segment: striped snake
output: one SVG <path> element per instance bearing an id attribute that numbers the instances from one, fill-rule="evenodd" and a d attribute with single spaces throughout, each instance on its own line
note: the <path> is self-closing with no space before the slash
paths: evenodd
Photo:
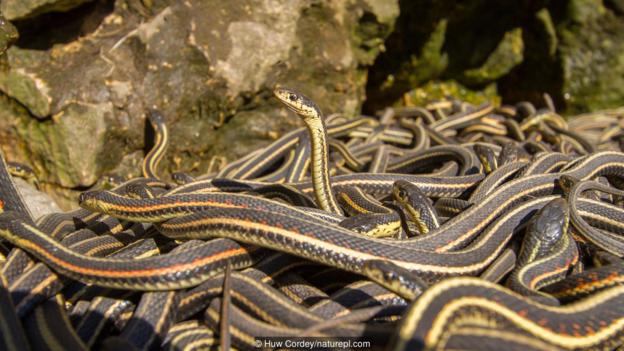
<path id="1" fill-rule="evenodd" d="M 154 147 L 147 153 L 142 166 L 143 178 L 129 180 L 109 190 L 84 191 L 79 198 L 81 209 L 34 219 L 13 182 L 3 157 L 0 169 L 0 234 L 6 247 L 0 282 L 0 345 L 9 350 L 55 346 L 64 350 L 98 347 L 137 349 L 163 347 L 187 350 L 212 347 L 253 349 L 257 337 L 285 336 L 350 337 L 373 341 L 372 348 L 411 349 L 474 349 L 507 347 L 537 349 L 601 349 L 621 346 L 624 319 L 621 258 L 624 254 L 624 199 L 620 179 L 624 174 L 624 154 L 618 151 L 599 151 L 552 111 L 540 111 L 527 104 L 497 107 L 490 104 L 475 106 L 447 99 L 421 108 L 387 108 L 379 119 L 368 117 L 348 119 L 334 114 L 326 118 L 310 98 L 294 90 L 280 87 L 273 91 L 278 100 L 300 117 L 306 127 L 292 131 L 265 148 L 221 167 L 216 160 L 206 176 L 175 174 L 176 186 L 157 171 L 170 140 L 164 116 L 155 110 L 147 115 L 155 133 Z"/>

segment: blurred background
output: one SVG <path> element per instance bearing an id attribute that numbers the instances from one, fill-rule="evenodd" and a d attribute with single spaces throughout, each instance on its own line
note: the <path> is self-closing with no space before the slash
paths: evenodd
<path id="1" fill-rule="evenodd" d="M 19 38 L 0 60 L 0 146 L 8 159 L 30 165 L 38 176 L 40 188 L 51 194 L 63 209 L 71 208 L 79 191 L 102 185 L 109 176 L 139 177 L 141 160 L 152 145 L 152 135 L 144 116 L 148 108 L 158 108 L 166 116 L 172 140 L 161 166 L 164 175 L 180 170 L 195 175 L 204 173 L 214 156 L 231 160 L 272 142 L 301 123 L 272 97 L 272 88 L 277 84 L 293 87 L 314 99 L 326 114 L 340 113 L 346 116 L 373 114 L 389 105 L 419 105 L 449 95 L 474 103 L 486 101 L 507 105 L 526 100 L 543 107 L 543 93 L 549 93 L 561 114 L 569 115 L 624 106 L 624 0 L 528 0 L 512 1 L 332 0 L 322 1 L 300 0 L 1 0 L 0 11 L 19 31 Z M 4 23 L 0 44 L 13 41 L 13 30 Z"/>

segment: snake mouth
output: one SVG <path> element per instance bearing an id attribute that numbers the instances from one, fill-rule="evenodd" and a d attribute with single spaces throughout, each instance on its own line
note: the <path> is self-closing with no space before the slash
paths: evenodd
<path id="1" fill-rule="evenodd" d="M 80 207 L 90 210 L 98 210 L 99 208 L 97 205 L 97 197 L 101 192 L 97 190 L 90 190 L 92 191 L 87 191 L 83 192 L 79 195 L 78 202 Z"/>
<path id="2" fill-rule="evenodd" d="M 321 112 L 317 105 L 310 99 L 304 95 L 292 89 L 281 87 L 276 87 L 273 92 L 276 97 L 286 106 L 305 120 L 319 118 L 321 118 Z"/>
<path id="3" fill-rule="evenodd" d="M 303 112 L 303 102 L 299 94 L 290 89 L 284 88 L 275 88 L 273 92 L 276 97 L 290 109 L 294 112 L 297 113 Z"/>

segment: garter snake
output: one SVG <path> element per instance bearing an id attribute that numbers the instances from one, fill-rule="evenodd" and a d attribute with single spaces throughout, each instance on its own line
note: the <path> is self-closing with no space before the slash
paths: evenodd
<path id="1" fill-rule="evenodd" d="M 326 211 L 338 214 L 343 214 L 337 203 L 330 184 L 328 169 L 328 150 L 327 133 L 321 112 L 317 105 L 311 100 L 302 94 L 290 89 L 284 88 L 276 88 L 274 91 L 275 96 L 290 109 L 302 118 L 308 129 L 312 145 L 311 150 L 311 160 L 312 182 L 316 199 L 319 207 Z"/>
<path id="2" fill-rule="evenodd" d="M 28 218 L 32 218 L 30 211 L 26 205 L 21 194 L 17 189 L 8 171 L 8 168 L 3 155 L 0 151 L 0 213 L 4 211 L 14 211 Z"/>
<path id="3" fill-rule="evenodd" d="M 393 190 L 393 195 L 396 201 L 402 205 L 408 216 L 416 225 L 421 235 L 426 235 L 432 230 L 438 229 L 440 225 L 439 219 L 431 202 L 422 192 L 417 186 L 412 183 L 403 180 L 399 180 L 394 183 Z"/>
<path id="4" fill-rule="evenodd" d="M 150 110 L 147 115 L 147 117 L 154 131 L 155 137 L 154 145 L 145 157 L 142 166 L 142 170 L 144 178 L 160 179 L 157 174 L 157 168 L 163 157 L 169 142 L 169 135 L 164 116 L 158 111 L 154 110 Z"/>
<path id="5" fill-rule="evenodd" d="M 19 318 L 18 317 L 9 293 L 8 292 L 4 278 L 0 276 L 0 346 L 6 350 L 16 351 L 23 350 L 28 348 L 28 342 L 25 336 L 23 328 Z"/>
<path id="6" fill-rule="evenodd" d="M 230 336 L 235 347 L 252 348 L 255 336 L 378 336 L 388 339 L 400 312 L 412 301 L 394 340 L 397 349 L 419 347 L 432 349 L 493 347 L 574 348 L 611 348 L 622 342 L 622 269 L 617 258 L 606 259 L 608 265 L 592 268 L 591 260 L 576 251 L 602 249 L 621 255 L 624 212 L 618 205 L 624 196 L 617 188 L 624 173 L 624 154 L 617 152 L 591 152 L 593 146 L 568 129 L 566 121 L 526 103 L 497 109 L 502 115 L 491 114 L 494 108 L 487 104 L 476 107 L 448 99 L 422 109 L 386 109 L 379 120 L 365 116 L 352 119 L 334 116 L 325 121 L 317 104 L 292 89 L 276 88 L 274 95 L 303 120 L 306 126 L 289 133 L 270 145 L 224 167 L 214 167 L 196 179 L 181 175 L 179 188 L 152 180 L 137 180 L 120 191 L 84 192 L 80 199 L 82 210 L 45 217 L 33 224 L 0 164 L 0 208 L 0 237 L 8 242 L 3 254 L 14 246 L 2 268 L 12 296 L 22 293 L 32 306 L 13 299 L 16 306 L 2 305 L 4 322 L 23 312 L 27 336 L 43 339 L 34 343 L 39 349 L 45 343 L 81 349 L 95 345 L 121 345 L 129 349 L 157 347 L 163 339 L 168 347 L 208 347 L 219 344 L 228 349 Z M 389 214 L 398 225 L 420 224 L 422 235 L 406 239 L 404 229 L 395 239 L 366 237 L 338 225 L 368 224 L 364 215 Z M 158 114 L 148 114 L 157 138 L 142 167 L 145 178 L 155 178 L 169 137 Z M 108 313 L 119 316 L 115 324 L 126 325 L 120 337 L 99 336 Z M 106 296 L 104 287 L 151 292 L 86 303 L 92 296 Z M 64 318 L 63 305 L 72 304 L 76 318 L 88 307 L 93 309 L 80 322 L 77 334 Z M 459 275 L 476 275 L 499 282 L 516 266 L 506 284 L 522 294 L 479 280 L 451 277 Z M 547 223 L 567 221 L 566 199 L 570 207 L 575 236 L 565 233 L 565 224 L 552 232 Z M 256 258 L 271 249 L 290 259 L 273 259 L 276 266 L 270 269 Z M 534 221 L 525 232 L 526 245 L 515 255 L 526 223 L 533 215 Z M 411 221 L 400 215 L 390 196 L 409 210 Z M 87 254 L 108 254 L 115 250 L 128 256 L 96 259 Z M 234 269 L 256 264 L 242 272 L 220 273 L 232 263 Z M 555 232 L 564 232 L 556 241 L 544 236 Z M 584 299 L 562 307 L 547 306 L 569 301 Z M 437 215 L 434 210 L 444 208 L 449 218 Z M 359 189 L 360 202 L 349 191 Z M 386 284 L 404 279 L 404 285 Z M 19 332 L 10 334 L 19 344 Z M 561 212 L 550 215 L 551 205 Z M 55 330 L 52 320 L 62 321 Z M 127 307 L 138 301 L 137 310 Z M 49 334 L 58 329 L 61 337 Z"/>
<path id="7" fill-rule="evenodd" d="M 383 237 L 394 236 L 401 228 L 401 222 L 400 215 L 391 209 L 383 205 L 376 199 L 366 194 L 356 187 L 342 188 L 338 195 L 338 200 L 345 211 L 351 216 L 341 221 L 339 226 L 373 237 Z"/>
<path id="8" fill-rule="evenodd" d="M 517 330 L 516 337 L 524 337 L 544 343 L 553 348 L 578 349 L 607 349 L 620 344 L 624 325 L 624 286 L 617 286 L 599 292 L 572 304 L 554 307 L 542 305 L 502 287 L 483 280 L 467 277 L 458 277 L 445 280 L 429 288 L 415 302 L 406 313 L 396 334 L 391 350 L 431 350 L 444 349 L 440 342 L 446 339 L 452 331 L 448 327 L 468 324 L 489 325 L 489 321 L 496 320 L 496 325 L 505 330 Z M 496 338 L 500 349 L 513 343 L 514 337 L 502 333 Z M 480 347 L 473 344 L 474 349 Z"/>
<path id="9" fill-rule="evenodd" d="M 285 153 L 295 145 L 309 145 L 308 140 L 308 135 L 304 129 L 297 129 L 288 133 L 270 145 L 263 149 L 250 154 L 228 165 L 218 172 L 216 177 L 225 177 L 239 179 L 250 179 L 260 174 L 268 168 L 277 160 L 285 155 Z M 357 118 L 343 122 L 332 124 L 327 126 L 327 134 L 332 137 L 339 137 L 351 133 L 361 127 L 364 126 L 378 123 L 375 119 L 364 117 L 362 118 Z M 302 155 L 305 156 L 297 159 L 304 162 L 307 157 L 309 150 Z"/>
<path id="10" fill-rule="evenodd" d="M 552 193 L 560 174 L 542 174 L 523 178 L 511 181 L 496 189 L 479 203 L 470 207 L 435 230 L 425 237 L 416 237 L 402 243 L 403 246 L 414 247 L 424 250 L 434 250 L 440 252 L 458 250 L 474 239 L 492 220 L 529 196 L 537 196 Z M 210 193 L 204 194 L 183 194 L 172 197 L 165 196 L 155 199 L 129 199 L 121 197 L 116 204 L 111 203 L 112 193 L 99 193 L 106 195 L 110 200 L 96 196 L 93 209 L 103 210 L 114 216 L 123 216 L 128 212 L 137 217 L 125 217 L 129 219 L 161 221 L 167 218 L 180 217 L 196 208 L 201 209 L 224 207 L 247 207 L 252 206 L 274 212 L 278 211 L 287 215 L 300 212 L 292 207 L 264 199 L 248 197 L 241 194 Z M 586 178 L 602 174 L 621 174 L 624 170 L 624 154 L 604 152 L 592 155 L 586 158 L 569 170 L 565 174 Z M 396 245 L 386 241 L 382 241 L 387 245 Z"/>
<path id="11" fill-rule="evenodd" d="M 564 302 L 567 302 L 589 296 L 593 293 L 615 286 L 624 284 L 624 262 L 621 261 L 598 267 L 568 277 L 544 288 L 544 291 Z"/>
<path id="12" fill-rule="evenodd" d="M 486 115 L 493 110 L 493 106 L 488 103 L 484 103 L 476 108 L 474 111 L 462 112 L 431 124 L 432 129 L 438 132 L 448 129 L 459 128 L 465 126 L 469 124 L 473 121 L 482 117 Z"/>
<path id="13" fill-rule="evenodd" d="M 515 268 L 516 264 L 516 254 L 513 248 L 508 248 L 500 254 L 498 258 L 485 270 L 479 275 L 480 278 L 491 282 L 498 282 L 504 279 L 508 273 L 509 273 Z"/>
<path id="14" fill-rule="evenodd" d="M 33 169 L 28 166 L 27 165 L 15 162 L 8 162 L 7 165 L 9 172 L 12 176 L 20 177 L 36 187 L 38 187 L 38 179 Z"/>
<path id="15" fill-rule="evenodd" d="M 177 291 L 159 291 L 144 293 L 134 313 L 124 328 L 120 336 L 130 344 L 140 350 L 149 350 L 159 346 L 164 334 L 174 322 L 175 314 L 177 308 L 179 297 Z"/>
<path id="16" fill-rule="evenodd" d="M 569 212 L 568 206 L 564 199 L 558 198 L 549 203 L 533 218 L 525 235 L 518 258 L 516 267 L 508 281 L 508 286 L 515 291 L 545 304 L 558 305 L 559 301 L 552 297 L 539 291 L 542 287 L 553 283 L 564 278 L 570 268 L 578 261 L 579 255 L 575 243 L 571 238 L 568 232 Z"/>
<path id="17" fill-rule="evenodd" d="M 480 166 L 479 161 L 473 152 L 468 149 L 461 146 L 453 145 L 445 145 L 441 146 L 436 146 L 420 151 L 413 153 L 408 153 L 402 157 L 398 158 L 388 165 L 388 171 L 396 173 L 410 173 L 417 169 L 419 173 L 424 173 L 423 170 L 426 170 L 429 164 L 441 164 L 446 161 L 457 160 L 461 164 L 460 175 L 473 174 L 478 173 Z"/>
<path id="18" fill-rule="evenodd" d="M 624 241 L 620 235 L 614 234 L 591 227 L 581 216 L 576 205 L 578 199 L 583 192 L 589 190 L 596 190 L 620 196 L 624 195 L 624 191 L 604 185 L 595 181 L 580 181 L 573 176 L 563 175 L 561 181 L 574 185 L 567 191 L 567 196 L 571 205 L 570 208 L 571 219 L 574 226 L 583 236 L 602 249 L 613 254 L 621 257 L 624 253 Z"/>
<path id="19" fill-rule="evenodd" d="M 218 208 L 169 220 L 158 225 L 160 232 L 172 238 L 205 238 L 219 236 L 250 243 L 286 252 L 315 261 L 354 272 L 360 272 L 362 263 L 367 260 L 376 259 L 388 260 L 403 268 L 411 270 L 433 279 L 443 276 L 466 274 L 476 274 L 492 262 L 510 238 L 514 229 L 528 214 L 546 204 L 553 197 L 545 197 L 532 200 L 522 204 L 507 212 L 496 221 L 468 248 L 454 252 L 435 252 L 412 248 L 403 241 L 398 242 L 394 241 L 364 237 L 350 231 L 299 213 L 279 213 L 247 208 Z"/>
<path id="20" fill-rule="evenodd" d="M 114 322 L 119 320 L 121 314 L 134 310 L 134 304 L 127 300 L 121 299 L 116 299 L 99 296 L 92 300 L 87 309 L 76 324 L 76 332 L 86 345 L 90 348 L 94 346 L 96 340 L 102 331 L 103 333 L 106 328 L 111 326 Z"/>
<path id="21" fill-rule="evenodd" d="M 230 262 L 236 267 L 243 267 L 253 262 L 252 255 L 256 249 L 239 245 L 232 241 L 224 240 L 211 241 L 191 247 L 183 252 L 137 260 L 131 259 L 120 259 L 114 260 L 86 256 L 72 251 L 39 230 L 34 225 L 23 220 L 2 218 L 0 222 L 0 237 L 28 251 L 57 271 L 77 280 L 106 287 L 145 290 L 167 290 L 195 286 L 225 268 L 225 263 Z"/>

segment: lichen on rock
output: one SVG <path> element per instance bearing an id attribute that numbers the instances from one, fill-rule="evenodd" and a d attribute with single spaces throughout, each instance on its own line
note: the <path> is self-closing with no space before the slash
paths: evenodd
<path id="1" fill-rule="evenodd" d="M 401 2 L 401 11 L 395 30 L 386 42 L 387 51 L 380 56 L 369 72 L 368 92 L 370 96 L 364 107 L 369 111 L 375 111 L 401 97 L 404 93 L 437 80 L 455 81 L 472 90 L 481 90 L 485 85 L 494 84 L 500 97 L 509 102 L 529 101 L 539 106 L 544 104 L 543 93 L 548 93 L 553 99 L 559 111 L 570 113 L 619 106 L 624 103 L 624 25 L 624 12 L 619 0 L 576 0 L 549 2 L 529 2 L 521 3 L 478 0 L 467 2 L 433 2 L 422 0 Z"/>
<path id="2" fill-rule="evenodd" d="M 0 11 L 0 55 L 4 55 L 7 49 L 17 40 L 19 36 L 17 30 L 12 23 L 7 20 Z"/>
<path id="3" fill-rule="evenodd" d="M 563 93 L 570 110 L 579 112 L 616 106 L 624 103 L 624 37 L 620 34 L 624 32 L 624 17 L 605 8 L 601 0 L 571 0 L 566 9 L 568 20 L 559 24 L 558 31 L 560 38 L 560 57 L 563 70 Z"/>
<path id="4" fill-rule="evenodd" d="M 501 102 L 497 92 L 495 84 L 490 84 L 481 90 L 470 89 L 454 81 L 431 81 L 415 89 L 405 93 L 401 99 L 394 104 L 398 106 L 424 106 L 431 102 L 442 100 L 450 96 L 451 97 L 477 105 L 488 102 L 498 106 Z"/>
<path id="5" fill-rule="evenodd" d="M 93 1 L 91 0 L 3 0 L 0 4 L 0 11 L 5 14 L 6 18 L 11 21 L 24 19 L 34 17 L 41 14 L 56 11 L 66 11 L 76 7 L 88 1 Z"/>
<path id="6" fill-rule="evenodd" d="M 97 2 L 80 5 L 73 10 L 57 7 L 56 11 L 75 11 L 62 14 L 31 12 L 18 15 L 29 19 L 20 23 L 29 35 L 8 51 L 10 69 L 0 72 L 0 90 L 14 102 L 27 109 L 31 117 L 14 119 L 14 127 L 6 132 L 8 137 L 19 142 L 23 150 L 14 154 L 31 164 L 48 188 L 60 197 L 75 196 L 73 189 L 92 186 L 110 172 L 132 173 L 129 169 L 150 143 L 146 131 L 145 111 L 149 108 L 159 109 L 166 117 L 171 131 L 171 146 L 161 165 L 163 174 L 180 170 L 202 173 L 213 156 L 234 159 L 246 151 L 263 146 L 298 125 L 298 119 L 285 111 L 269 94 L 275 84 L 289 85 L 311 95 L 327 113 L 342 112 L 347 116 L 357 114 L 365 95 L 366 69 L 381 50 L 398 14 L 398 1 L 361 0 L 346 2 L 309 2 L 301 0 L 281 0 L 210 2 L 200 0 L 174 1 L 150 1 L 120 0 L 107 12 L 101 12 Z M 40 17 L 49 22 L 58 19 L 65 28 L 90 28 L 89 32 L 72 35 L 32 31 L 30 25 Z M 89 26 L 82 25 L 80 16 L 90 19 Z M 48 1 L 58 5 L 63 1 Z"/>
<path id="7" fill-rule="evenodd" d="M 504 34 L 503 38 L 494 51 L 489 56 L 485 62 L 479 67 L 465 70 L 459 80 L 467 84 L 476 85 L 481 85 L 491 83 L 509 73 L 515 67 L 523 61 L 524 44 L 522 38 L 522 28 L 516 28 Z"/>

